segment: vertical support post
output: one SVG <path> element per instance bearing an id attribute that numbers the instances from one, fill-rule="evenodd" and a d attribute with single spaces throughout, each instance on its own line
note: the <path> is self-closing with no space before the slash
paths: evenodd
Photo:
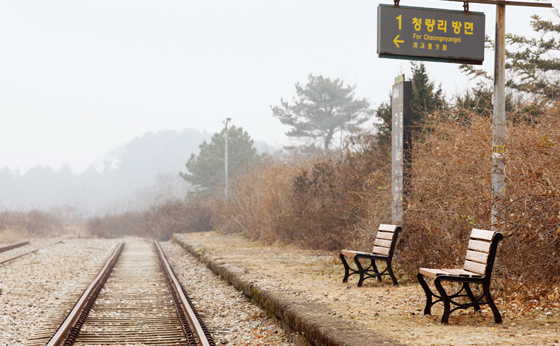
<path id="1" fill-rule="evenodd" d="M 491 227 L 492 231 L 500 231 L 505 222 L 505 213 L 503 199 L 505 192 L 505 176 L 504 172 L 505 166 L 504 160 L 505 150 L 505 118 L 506 120 L 505 100 L 505 4 L 498 4 L 496 10 L 495 56 L 494 87 L 493 126 L 492 155 L 492 204 Z"/>
<path id="2" fill-rule="evenodd" d="M 228 140 L 227 125 L 226 123 L 225 142 L 225 200 L 229 199 L 228 198 Z"/>
<path id="3" fill-rule="evenodd" d="M 407 176 L 404 171 L 405 166 L 404 157 L 406 154 L 405 149 L 408 149 L 410 138 L 408 131 L 411 121 L 410 103 L 412 95 L 412 87 L 411 82 L 404 82 L 404 74 L 395 78 L 395 85 L 393 85 L 392 96 L 392 169 L 392 206 L 391 211 L 393 224 L 401 224 L 403 213 L 405 177 Z M 407 131 L 405 134 L 405 127 Z"/>
<path id="4" fill-rule="evenodd" d="M 225 122 L 225 173 L 225 187 L 224 189 L 225 197 L 226 202 L 228 198 L 228 126 L 228 122 L 231 121 L 231 118 L 227 118 Z"/>

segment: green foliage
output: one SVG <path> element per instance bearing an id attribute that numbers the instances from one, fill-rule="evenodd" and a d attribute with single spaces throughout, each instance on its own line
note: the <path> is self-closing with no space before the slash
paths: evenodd
<path id="1" fill-rule="evenodd" d="M 506 73 L 506 86 L 512 90 L 525 94 L 540 96 L 540 100 L 533 100 L 529 107 L 530 113 L 539 114 L 547 102 L 560 100 L 560 60 L 557 56 L 560 51 L 560 41 L 558 37 L 560 33 L 560 24 L 556 24 L 551 20 L 545 20 L 533 14 L 531 24 L 534 31 L 539 34 L 539 38 L 529 38 L 518 35 L 506 34 L 506 68 L 510 73 Z M 492 81 L 492 76 L 485 71 L 477 69 L 470 65 L 462 65 L 461 69 L 468 75 L 474 78 L 480 77 L 488 81 Z M 489 48 L 494 48 L 494 42 L 487 38 Z M 556 17 L 560 17 L 560 13 L 555 8 L 554 12 Z"/>
<path id="2" fill-rule="evenodd" d="M 426 120 L 427 115 L 444 106 L 444 101 L 441 86 L 436 89 L 434 81 L 430 81 L 425 65 L 421 63 L 412 62 L 411 70 L 412 74 L 411 83 L 412 81 L 412 98 L 411 102 L 412 120 L 413 126 L 418 127 L 422 125 Z M 376 117 L 382 121 L 376 125 L 378 136 L 380 143 L 388 143 L 390 139 L 392 118 L 392 98 L 389 94 L 389 100 L 381 103 L 375 112 Z"/>
<path id="3" fill-rule="evenodd" d="M 201 190 L 212 190 L 224 184 L 225 180 L 225 142 L 226 128 L 219 133 L 214 134 L 210 143 L 204 142 L 199 146 L 200 150 L 199 156 L 192 154 L 186 165 L 189 173 L 180 173 L 181 177 L 189 182 L 193 185 Z M 239 128 L 232 125 L 227 131 L 228 141 L 228 176 L 234 176 L 244 169 L 260 160 L 260 156 L 258 155 L 254 146 L 254 141 L 250 138 L 249 134 L 240 127 Z"/>
<path id="4" fill-rule="evenodd" d="M 390 139 L 392 128 L 391 129 L 392 119 L 392 101 L 391 103 L 392 98 L 390 93 L 389 100 L 382 102 L 375 112 L 376 117 L 382 121 L 376 124 L 378 138 L 380 143 L 390 143 Z"/>
<path id="5" fill-rule="evenodd" d="M 273 116 L 278 117 L 282 124 L 289 125 L 292 129 L 285 134 L 290 137 L 310 139 L 314 142 L 322 142 L 324 149 L 329 150 L 336 134 L 343 132 L 355 133 L 359 131 L 359 126 L 372 117 L 373 111 L 370 107 L 370 103 L 365 99 L 358 100 L 354 99 L 355 86 L 344 86 L 343 80 L 310 75 L 307 83 L 304 87 L 298 83 L 295 85 L 297 96 L 293 104 L 281 100 L 281 105 L 272 107 Z"/>
<path id="6" fill-rule="evenodd" d="M 465 92 L 464 95 L 458 95 L 456 101 L 456 109 L 461 116 L 459 119 L 464 121 L 466 113 L 475 114 L 486 117 L 492 117 L 493 113 L 493 92 L 491 88 L 481 83 L 477 83 L 477 86 Z M 511 92 L 506 92 L 506 111 L 515 117 L 520 114 L 527 115 L 530 104 L 525 107 L 520 105 L 514 98 Z"/>
<path id="7" fill-rule="evenodd" d="M 560 81 L 557 74 L 560 70 L 560 59 L 554 57 L 560 50 L 560 41 L 557 36 L 560 32 L 560 24 L 555 24 L 551 21 L 544 20 L 537 15 L 533 15 L 531 23 L 533 30 L 541 35 L 538 39 L 533 38 L 529 39 L 525 37 L 517 35 L 507 35 L 507 44 L 516 46 L 516 50 L 507 50 L 506 55 L 507 59 L 506 64 L 506 68 L 511 71 L 516 78 L 510 79 L 506 84 L 512 89 L 539 95 L 547 98 L 556 100 L 560 99 Z"/>
<path id="8" fill-rule="evenodd" d="M 491 117 L 493 113 L 492 97 L 493 93 L 490 89 L 479 83 L 476 88 L 472 88 L 471 90 L 467 90 L 463 96 L 458 95 L 456 105 L 458 110 L 472 112 L 479 115 L 487 117 Z"/>
<path id="9" fill-rule="evenodd" d="M 436 110 L 442 108 L 444 104 L 443 102 L 441 85 L 436 89 L 434 81 L 430 81 L 425 65 L 421 63 L 412 62 L 411 73 L 412 71 L 412 99 L 411 103 L 412 115 L 412 120 L 413 126 L 422 124 L 426 120 L 426 115 L 430 114 Z"/>

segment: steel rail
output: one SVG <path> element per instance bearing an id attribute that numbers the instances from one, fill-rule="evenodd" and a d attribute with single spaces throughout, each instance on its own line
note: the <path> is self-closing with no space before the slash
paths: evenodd
<path id="1" fill-rule="evenodd" d="M 66 335 L 74 326 L 84 310 L 85 307 L 88 302 L 91 295 L 98 287 L 103 278 L 108 276 L 116 263 L 121 252 L 124 247 L 124 243 L 119 243 L 116 249 L 95 278 L 82 294 L 80 298 L 73 308 L 68 314 L 63 322 L 45 346 L 57 346 L 62 344 L 65 340 Z"/>
<path id="2" fill-rule="evenodd" d="M 212 339 L 208 339 L 205 329 L 201 324 L 198 318 L 196 311 L 192 308 L 190 303 L 184 292 L 182 287 L 175 275 L 165 255 L 158 242 L 156 240 L 154 243 L 166 272 L 168 274 L 174 289 L 178 294 L 180 301 L 180 305 L 184 308 L 190 327 L 195 333 L 199 341 L 202 346 L 211 346 L 215 345 Z"/>
<path id="3" fill-rule="evenodd" d="M 58 243 L 62 243 L 62 241 L 57 241 L 42 247 L 29 251 L 4 260 L 2 261 L 0 261 L 0 264 L 2 264 L 18 258 L 24 256 L 28 254 L 33 253 L 44 248 L 54 245 Z"/>
<path id="4" fill-rule="evenodd" d="M 16 243 L 2 247 L 0 247 L 0 252 L 8 251 L 8 250 L 19 247 L 29 244 L 29 241 L 25 241 L 17 243 Z"/>

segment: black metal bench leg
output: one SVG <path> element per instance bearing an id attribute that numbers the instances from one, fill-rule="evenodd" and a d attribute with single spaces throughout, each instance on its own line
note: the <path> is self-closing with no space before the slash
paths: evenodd
<path id="1" fill-rule="evenodd" d="M 394 286 L 398 286 L 398 282 L 393 272 L 392 267 L 391 261 L 387 261 L 387 269 L 390 276 L 392 280 Z M 381 278 L 379 276 L 379 278 L 381 282 Z"/>
<path id="2" fill-rule="evenodd" d="M 346 260 L 344 255 L 341 253 L 339 256 L 343 264 L 345 270 L 345 274 L 343 278 L 343 283 L 347 283 L 349 276 L 349 271 L 350 269 L 348 264 Z"/>
<path id="3" fill-rule="evenodd" d="M 374 272 L 377 276 L 379 282 L 381 282 L 382 281 L 381 276 L 379 273 L 378 269 L 375 263 L 375 261 L 374 259 L 370 259 L 371 263 L 371 267 Z"/>
<path id="4" fill-rule="evenodd" d="M 494 303 L 490 293 L 489 286 L 489 284 L 482 284 L 486 300 L 492 311 L 494 315 L 495 321 L 495 323 L 502 323 L 502 319 L 500 314 L 499 311 Z"/>
<path id="5" fill-rule="evenodd" d="M 466 282 L 462 284 L 465 290 L 467 295 L 473 304 L 474 310 L 476 311 L 480 310 L 480 307 L 470 288 L 469 283 Z"/>
<path id="6" fill-rule="evenodd" d="M 424 315 L 431 315 L 432 300 L 433 294 L 426 282 L 422 274 L 418 273 L 417 278 L 423 289 L 426 295 L 426 305 L 424 309 Z"/>
<path id="7" fill-rule="evenodd" d="M 443 288 L 441 284 L 441 282 L 440 277 L 436 277 L 434 281 L 434 283 L 437 289 L 440 294 L 441 299 L 444 305 L 444 312 L 442 316 L 441 323 L 442 324 L 448 324 L 448 320 L 450 313 L 450 300 L 447 294 Z"/>
<path id="8" fill-rule="evenodd" d="M 360 277 L 357 286 L 360 287 L 362 286 L 364 280 L 365 272 L 358 258 L 354 257 L 354 261 L 358 269 Z"/>

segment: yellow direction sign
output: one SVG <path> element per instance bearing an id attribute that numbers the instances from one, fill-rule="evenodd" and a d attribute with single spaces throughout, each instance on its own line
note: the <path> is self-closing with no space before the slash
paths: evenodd
<path id="1" fill-rule="evenodd" d="M 393 41 L 397 47 L 397 48 L 401 48 L 400 47 L 398 43 L 404 43 L 404 40 L 398 40 L 398 39 L 400 35 L 397 35 Z"/>
<path id="2" fill-rule="evenodd" d="M 485 14 L 478 12 L 456 11 L 402 6 L 384 5 L 378 5 L 378 55 L 383 58 L 390 58 L 476 64 L 481 64 L 484 60 L 485 23 Z"/>

